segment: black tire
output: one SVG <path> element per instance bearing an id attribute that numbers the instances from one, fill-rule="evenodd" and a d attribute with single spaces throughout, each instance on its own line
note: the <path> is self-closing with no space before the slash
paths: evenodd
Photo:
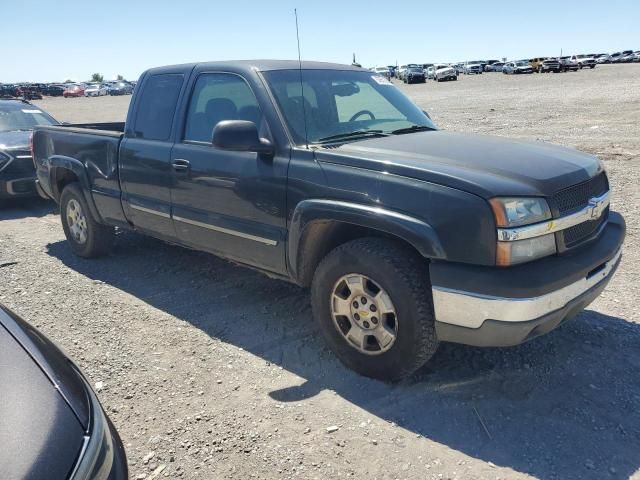
<path id="1" fill-rule="evenodd" d="M 321 262 L 315 272 L 311 288 L 312 304 L 315 319 L 328 345 L 344 365 L 365 376 L 387 381 L 397 381 L 413 373 L 430 359 L 438 348 L 428 266 L 427 262 L 416 252 L 393 240 L 378 238 L 363 238 L 348 242 L 331 251 Z M 333 319 L 331 299 L 335 285 L 342 277 L 351 273 L 365 275 L 387 292 L 396 310 L 397 333 L 395 341 L 387 351 L 373 355 L 363 353 L 350 344 L 336 326 Z"/>
<path id="2" fill-rule="evenodd" d="M 93 216 L 90 210 L 78 183 L 70 183 L 63 190 L 60 199 L 60 210 L 61 220 L 64 232 L 73 252 L 80 257 L 91 258 L 107 255 L 110 251 L 115 239 L 115 228 L 108 226 L 99 224 Z M 80 207 L 85 219 L 86 227 L 86 240 L 83 242 L 79 241 L 72 233 L 69 224 L 68 212 L 69 204 L 73 199 Z"/>

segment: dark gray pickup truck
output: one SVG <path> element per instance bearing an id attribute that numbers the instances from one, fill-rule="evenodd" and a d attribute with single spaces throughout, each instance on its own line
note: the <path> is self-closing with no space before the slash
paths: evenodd
<path id="1" fill-rule="evenodd" d="M 114 228 L 131 229 L 174 243 L 219 255 L 311 289 L 314 316 L 330 347 L 346 365 L 365 375 L 391 381 L 411 374 L 432 356 L 440 340 L 482 346 L 514 346 L 553 329 L 588 305 L 605 287 L 620 262 L 625 226 L 622 216 L 609 210 L 609 183 L 600 161 L 591 155 L 548 144 L 460 134 L 438 130 L 431 119 L 385 78 L 356 67 L 321 63 L 278 61 L 238 61 L 179 65 L 145 71 L 132 98 L 126 123 L 36 127 L 33 143 L 38 183 L 61 207 L 62 224 L 72 250 L 83 258 L 107 254 L 114 240 Z"/>

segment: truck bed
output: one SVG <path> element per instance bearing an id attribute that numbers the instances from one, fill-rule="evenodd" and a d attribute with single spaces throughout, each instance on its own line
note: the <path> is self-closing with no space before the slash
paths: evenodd
<path id="1" fill-rule="evenodd" d="M 106 136 L 114 136 L 119 137 L 123 135 L 125 128 L 125 122 L 104 122 L 102 123 L 89 123 L 65 124 L 53 126 L 49 126 L 37 127 L 40 129 L 47 129 L 64 131 L 84 134 L 88 134 Z"/>
<path id="2" fill-rule="evenodd" d="M 46 195 L 59 202 L 61 192 L 60 185 L 64 183 L 62 175 L 68 175 L 71 171 L 86 192 L 90 192 L 92 200 L 105 219 L 109 219 L 116 223 L 125 222 L 120 202 L 121 193 L 119 180 L 118 159 L 121 139 L 124 135 L 125 124 L 121 122 L 95 123 L 71 124 L 56 126 L 39 126 L 34 129 L 33 138 L 33 158 L 36 169 L 37 182 Z"/>

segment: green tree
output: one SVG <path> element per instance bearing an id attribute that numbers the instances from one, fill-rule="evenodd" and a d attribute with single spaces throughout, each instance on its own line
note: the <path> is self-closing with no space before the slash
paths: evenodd
<path id="1" fill-rule="evenodd" d="M 102 83 L 104 79 L 103 75 L 102 75 L 99 73 L 93 73 L 91 77 L 91 81 L 93 82 Z"/>
<path id="2" fill-rule="evenodd" d="M 124 80 L 124 77 L 122 75 L 118 74 L 117 76 L 117 80 L 120 81 Z"/>

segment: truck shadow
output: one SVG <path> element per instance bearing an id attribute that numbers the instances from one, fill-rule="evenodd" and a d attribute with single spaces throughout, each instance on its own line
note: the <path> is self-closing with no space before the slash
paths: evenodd
<path id="1" fill-rule="evenodd" d="M 115 253 L 110 257 L 88 261 L 73 256 L 64 241 L 48 245 L 48 253 L 87 277 L 110 284 L 163 311 L 188 322 L 213 337 L 242 348 L 305 379 L 304 383 L 269 393 L 277 402 L 299 402 L 328 389 L 373 415 L 470 456 L 543 479 L 629 478 L 640 468 L 640 382 L 640 325 L 590 310 L 548 335 L 516 348 L 484 349 L 444 344 L 428 364 L 407 381 L 392 385 L 364 378 L 344 368 L 325 347 L 312 320 L 307 291 L 213 257 L 128 233 L 119 235 Z"/>

